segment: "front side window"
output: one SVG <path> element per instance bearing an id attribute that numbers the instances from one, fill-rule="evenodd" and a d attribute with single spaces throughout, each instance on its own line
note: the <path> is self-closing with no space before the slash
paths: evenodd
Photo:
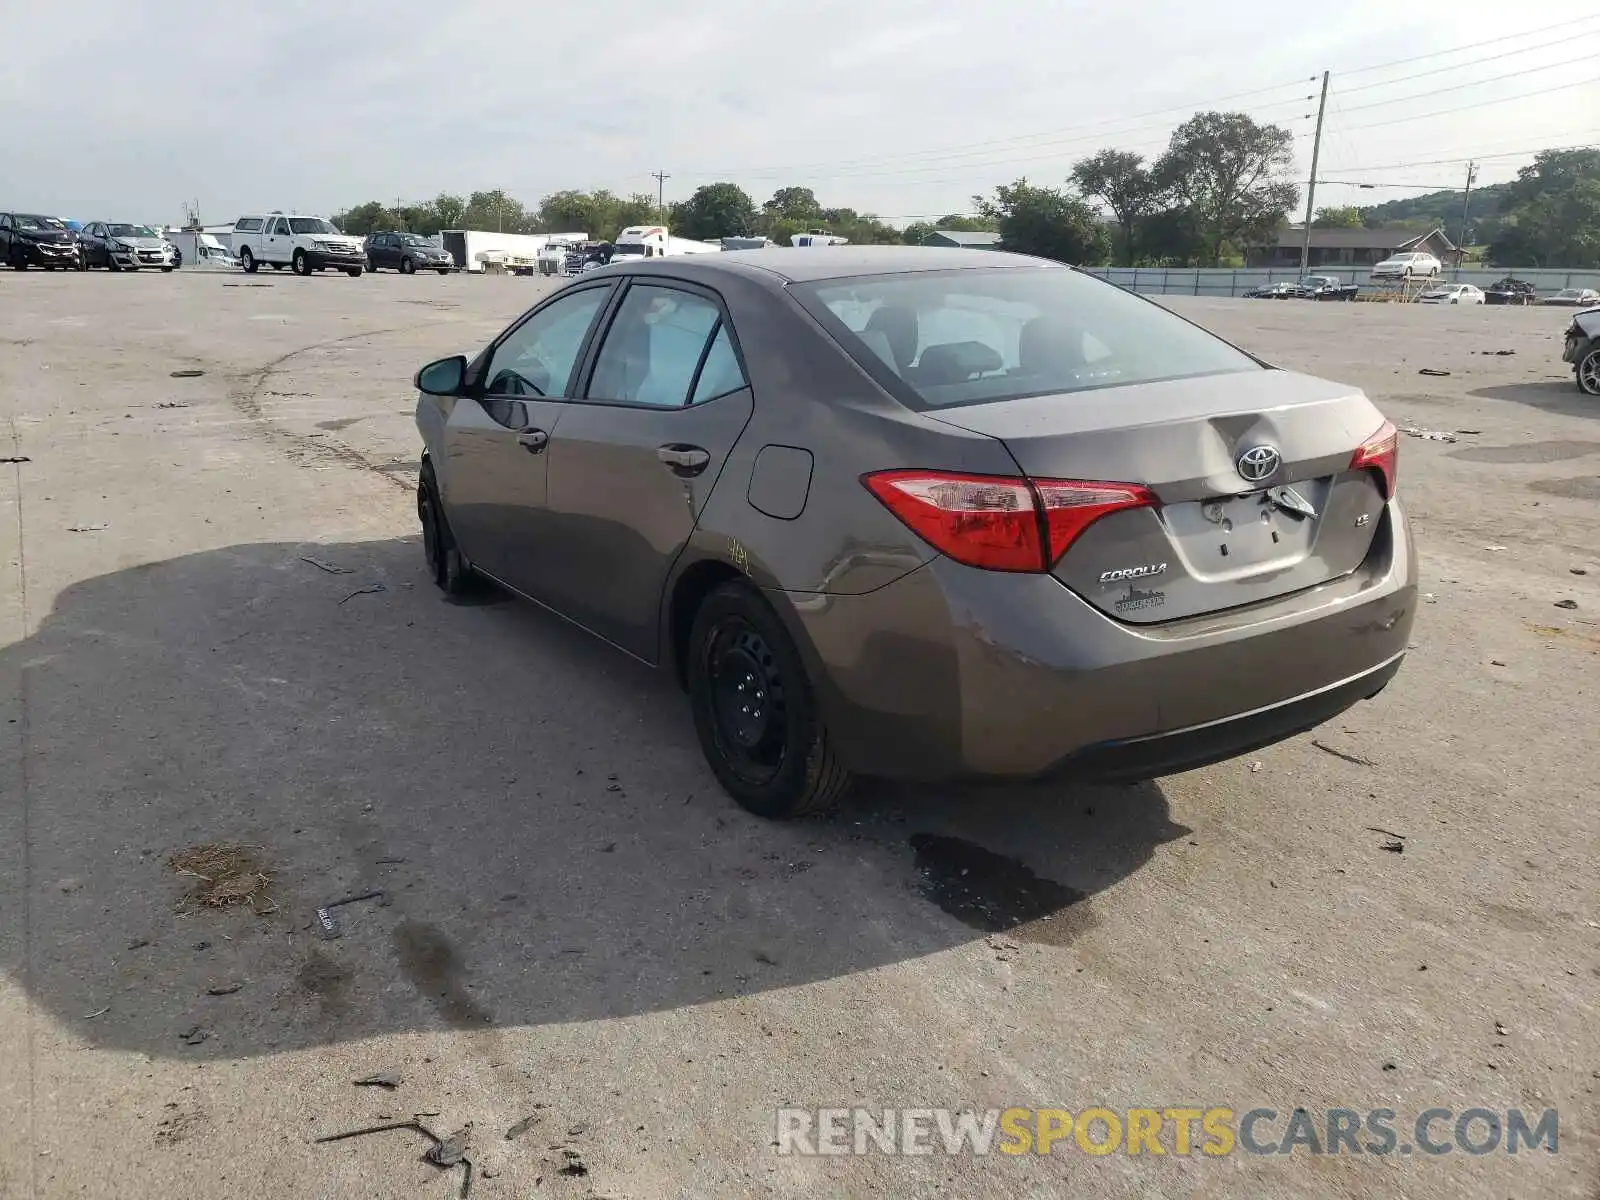
<path id="1" fill-rule="evenodd" d="M 601 345 L 586 397 L 592 400 L 677 408 L 687 404 L 711 335 L 720 323 L 720 311 L 711 300 L 691 293 L 660 286 L 637 286 L 630 288 Z"/>
<path id="2" fill-rule="evenodd" d="M 791 294 L 837 338 L 846 351 L 905 405 L 921 409 L 1223 373 L 1261 370 L 1261 364 L 1208 332 L 1142 298 L 1083 273 L 1065 268 L 989 268 L 838 279 L 790 287 Z"/>
<path id="3" fill-rule="evenodd" d="M 493 352 L 487 377 L 486 392 L 491 395 L 522 397 L 563 396 L 591 325 L 610 293 L 610 289 L 595 287 L 566 296 L 546 305 L 508 335 Z"/>

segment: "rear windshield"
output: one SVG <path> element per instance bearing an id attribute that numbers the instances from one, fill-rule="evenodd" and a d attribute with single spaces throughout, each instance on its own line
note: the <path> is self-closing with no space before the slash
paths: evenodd
<path id="1" fill-rule="evenodd" d="M 1254 359 L 1155 304 L 1091 276 L 1070 269 L 1000 268 L 846 278 L 791 286 L 791 293 L 835 336 L 856 361 L 896 397 L 913 408 L 932 408 L 1206 375 L 1263 370 Z"/>

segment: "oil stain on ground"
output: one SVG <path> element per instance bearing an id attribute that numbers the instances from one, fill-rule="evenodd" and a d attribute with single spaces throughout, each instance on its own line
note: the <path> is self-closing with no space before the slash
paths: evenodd
<path id="1" fill-rule="evenodd" d="M 353 417 L 327 420 L 317 423 L 317 428 L 330 431 L 341 431 L 364 419 L 364 417 L 359 416 Z"/>
<path id="2" fill-rule="evenodd" d="M 1532 490 L 1548 495 L 1581 500 L 1600 500 L 1600 476 L 1591 475 L 1574 477 L 1537 480 L 1528 485 Z"/>
<path id="3" fill-rule="evenodd" d="M 349 972 L 341 965 L 319 952 L 313 951 L 297 972 L 296 980 L 300 989 L 314 996 L 319 1000 L 324 1016 L 339 1016 L 347 1007 L 346 994 L 350 980 Z"/>
<path id="4" fill-rule="evenodd" d="M 460 954 L 443 932 L 425 922 L 405 920 L 396 927 L 393 938 L 396 957 L 404 973 L 420 994 L 431 1002 L 443 1018 L 451 1025 L 458 1028 L 480 1026 L 490 1021 L 490 1014 L 466 992 L 466 969 Z"/>
<path id="5" fill-rule="evenodd" d="M 971 928 L 990 933 L 1006 932 L 1029 941 L 1062 944 L 1093 922 L 1089 908 L 1080 905 L 1087 895 L 1079 889 L 1040 877 L 1023 863 L 960 838 L 918 832 L 910 838 L 922 896 Z"/>
<path id="6" fill-rule="evenodd" d="M 1546 440 L 1506 446 L 1473 446 L 1450 452 L 1449 457 L 1463 461 L 1496 464 L 1531 464 L 1563 461 L 1600 453 L 1600 442 L 1576 440 Z"/>

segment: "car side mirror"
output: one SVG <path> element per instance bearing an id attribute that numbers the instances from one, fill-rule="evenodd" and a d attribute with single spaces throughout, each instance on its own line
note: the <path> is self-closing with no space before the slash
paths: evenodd
<path id="1" fill-rule="evenodd" d="M 459 396 L 464 386 L 468 359 L 460 355 L 450 358 L 442 359 L 426 365 L 417 372 L 414 381 L 418 390 L 427 395 L 446 397 Z"/>

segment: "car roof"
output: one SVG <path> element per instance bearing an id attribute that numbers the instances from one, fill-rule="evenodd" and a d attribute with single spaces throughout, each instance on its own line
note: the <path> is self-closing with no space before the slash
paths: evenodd
<path id="1" fill-rule="evenodd" d="M 627 273 L 677 274 L 684 278 L 703 278 L 708 282 L 720 275 L 731 273 L 780 285 L 849 277 L 884 276 L 911 272 L 1004 268 L 1067 269 L 1063 264 L 1030 256 L 994 251 L 953 248 L 897 246 L 833 246 L 816 248 L 781 247 L 656 258 L 628 262 L 623 268 Z"/>

